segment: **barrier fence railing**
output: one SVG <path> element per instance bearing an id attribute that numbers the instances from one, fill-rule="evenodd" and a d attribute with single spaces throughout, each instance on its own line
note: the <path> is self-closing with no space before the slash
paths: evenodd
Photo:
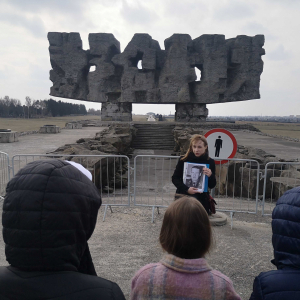
<path id="1" fill-rule="evenodd" d="M 174 199 L 176 189 L 174 185 L 172 184 L 171 179 L 173 173 L 179 157 L 177 156 L 137 155 L 134 159 L 134 189 L 133 194 L 135 206 L 152 207 L 152 223 L 153 221 L 155 208 L 159 209 L 159 207 L 167 207 Z"/>
<path id="2" fill-rule="evenodd" d="M 154 218 L 155 208 L 166 207 L 173 201 L 176 189 L 172 183 L 171 178 L 179 158 L 178 156 L 139 155 L 134 158 L 134 167 L 130 168 L 130 161 L 128 157 L 123 155 L 64 155 L 60 154 L 54 155 L 50 154 L 16 155 L 12 157 L 11 166 L 9 157 L 6 153 L 0 152 L 0 199 L 4 197 L 6 185 L 10 178 L 10 169 L 13 175 L 21 168 L 30 162 L 39 159 L 59 158 L 65 160 L 72 160 L 81 164 L 93 174 L 93 181 L 100 191 L 102 202 L 105 207 L 103 221 L 105 218 L 108 208 L 112 209 L 112 206 L 130 206 L 130 201 L 133 196 L 133 206 L 152 207 L 152 222 Z M 249 159 L 228 159 L 225 164 L 216 165 L 216 177 L 217 183 L 215 188 L 210 191 L 217 202 L 217 210 L 232 213 L 236 212 L 251 213 L 257 213 L 259 204 L 262 208 L 262 215 L 269 215 L 275 205 L 278 198 L 287 190 L 296 186 L 300 186 L 300 178 L 299 174 L 300 162 L 272 162 L 266 163 L 263 176 L 258 161 Z M 133 187 L 130 184 L 130 170 L 134 171 Z M 264 178 L 264 184 L 260 184 L 260 178 Z M 262 194 L 262 203 L 258 198 Z"/>
<path id="3" fill-rule="evenodd" d="M 6 187 L 7 184 L 10 179 L 10 171 L 9 158 L 8 154 L 4 153 L 5 152 L 0 152 L 0 201 L 3 200 L 3 197 L 5 193 Z"/>
<path id="4" fill-rule="evenodd" d="M 250 159 L 238 159 L 233 158 L 225 160 L 228 162 L 221 164 L 216 164 L 216 179 L 217 183 L 215 188 L 211 192 L 212 196 L 217 200 L 217 210 L 219 211 L 230 212 L 257 213 L 259 202 L 259 190 L 260 170 L 260 166 L 258 161 Z M 215 159 L 215 163 L 222 160 Z"/>
<path id="5" fill-rule="evenodd" d="M 36 154 L 32 155 L 16 155 L 12 157 L 12 166 L 13 176 L 20 169 L 30 162 L 37 160 L 56 158 L 64 160 L 71 160 L 82 165 L 92 173 L 93 181 L 100 192 L 102 200 L 102 203 L 105 207 L 103 220 L 105 220 L 108 207 L 112 210 L 111 206 L 130 206 L 130 176 L 127 174 L 130 169 L 130 162 L 128 157 L 123 155 L 60 155 L 62 154 L 54 155 L 47 155 Z"/>
<path id="6" fill-rule="evenodd" d="M 271 215 L 274 208 L 279 197 L 283 195 L 286 191 L 300 185 L 300 162 L 268 162 L 265 167 L 263 176 L 264 180 L 263 189 L 263 194 L 262 215 Z"/>
<path id="7" fill-rule="evenodd" d="M 217 210 L 220 211 L 230 212 L 257 213 L 259 198 L 259 186 L 260 166 L 258 161 L 249 159 L 228 159 L 227 163 L 216 165 L 216 175 L 217 185 L 211 192 L 217 201 Z M 141 206 L 152 207 L 152 220 L 153 222 L 155 208 L 163 207 L 167 207 L 174 199 L 176 189 L 171 180 L 172 175 L 179 158 L 179 156 L 138 155 L 134 159 L 134 190 L 133 194 L 135 206 Z"/>

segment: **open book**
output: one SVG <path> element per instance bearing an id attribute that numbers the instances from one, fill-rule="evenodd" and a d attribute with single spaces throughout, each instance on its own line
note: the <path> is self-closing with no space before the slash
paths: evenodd
<path id="1" fill-rule="evenodd" d="M 202 164 L 185 162 L 184 164 L 183 177 L 183 183 L 189 187 L 196 187 L 200 193 L 209 191 L 208 190 L 208 177 L 203 173 L 203 169 L 204 167 L 209 168 L 209 164 Z"/>

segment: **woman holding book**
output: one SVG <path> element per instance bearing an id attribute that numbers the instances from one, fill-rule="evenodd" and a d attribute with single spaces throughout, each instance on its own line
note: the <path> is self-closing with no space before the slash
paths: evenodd
<path id="1" fill-rule="evenodd" d="M 198 187 L 190 186 L 186 185 L 185 183 L 188 183 L 188 179 L 184 182 L 183 180 L 184 174 L 184 163 L 202 164 L 208 165 L 210 167 L 203 167 L 202 171 L 204 175 L 208 176 L 208 188 L 212 189 L 216 186 L 215 169 L 215 164 L 214 160 L 209 157 L 208 144 L 206 139 L 203 135 L 196 134 L 191 137 L 189 148 L 185 155 L 180 158 L 177 164 L 174 172 L 172 178 L 173 184 L 177 187 L 176 193 L 188 195 L 196 198 L 204 207 L 208 214 L 211 214 L 210 202 L 209 195 L 208 191 L 200 192 Z"/>

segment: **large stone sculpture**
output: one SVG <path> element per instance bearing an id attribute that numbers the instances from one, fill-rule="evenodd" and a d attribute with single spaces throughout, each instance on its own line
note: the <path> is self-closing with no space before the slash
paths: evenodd
<path id="1" fill-rule="evenodd" d="M 193 40 L 186 34 L 175 34 L 165 40 L 165 50 L 161 50 L 159 43 L 147 34 L 136 34 L 121 54 L 120 49 L 120 44 L 112 34 L 103 33 L 89 34 L 90 50 L 82 50 L 82 43 L 79 33 L 68 33 L 48 32 L 50 58 L 52 69 L 50 73 L 50 78 L 53 83 L 50 95 L 59 97 L 89 101 L 102 102 L 101 120 L 108 120 L 131 121 L 132 103 L 176 104 L 176 121 L 204 121 L 208 113 L 206 104 L 248 100 L 260 98 L 259 90 L 260 76 L 263 70 L 263 62 L 261 58 L 265 53 L 263 48 L 264 42 L 264 35 L 258 35 L 251 37 L 242 35 L 226 40 L 224 35 L 203 35 Z M 196 81 L 195 67 L 201 71 L 201 79 Z M 95 66 L 95 70 L 90 72 L 91 66 Z M 140 60 L 142 68 L 137 68 Z"/>

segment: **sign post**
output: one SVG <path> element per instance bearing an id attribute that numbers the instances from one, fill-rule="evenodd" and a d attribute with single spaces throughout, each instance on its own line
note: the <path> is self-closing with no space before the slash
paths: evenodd
<path id="1" fill-rule="evenodd" d="M 227 130 L 221 128 L 217 128 L 209 131 L 204 135 L 206 137 L 208 144 L 209 153 L 211 158 L 216 159 L 222 159 L 221 161 L 217 161 L 214 163 L 218 164 L 222 164 L 227 163 L 227 158 L 233 158 L 235 155 L 237 151 L 237 143 L 235 138 L 232 133 Z"/>

